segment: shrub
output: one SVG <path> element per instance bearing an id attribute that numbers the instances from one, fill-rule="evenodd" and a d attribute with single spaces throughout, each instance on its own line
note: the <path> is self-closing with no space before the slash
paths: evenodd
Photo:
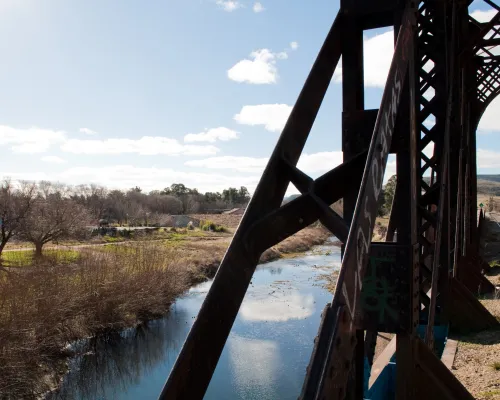
<path id="1" fill-rule="evenodd" d="M 200 221 L 200 229 L 204 231 L 221 232 L 227 232 L 227 228 L 223 227 L 225 226 L 215 224 L 213 221 L 209 220 L 204 220 Z"/>
<path id="2" fill-rule="evenodd" d="M 119 231 L 118 230 L 119 235 L 126 238 L 130 238 L 132 236 L 133 232 L 132 230 L 128 229 L 124 229 Z"/>
<path id="3" fill-rule="evenodd" d="M 63 349 L 66 344 L 76 339 L 115 331 L 133 324 L 139 320 L 145 320 L 165 313 L 174 299 L 189 286 L 189 271 L 178 267 L 183 255 L 174 248 L 142 244 L 129 246 L 115 246 L 97 251 L 83 248 L 77 259 L 74 254 L 67 252 L 64 257 L 75 259 L 72 265 L 52 262 L 48 259 L 35 260 L 34 268 L 27 268 L 21 273 L 0 273 L 0 376 L 0 398 L 35 398 L 50 388 L 48 380 L 42 379 L 48 370 L 58 370 L 54 365 L 66 354 Z"/>

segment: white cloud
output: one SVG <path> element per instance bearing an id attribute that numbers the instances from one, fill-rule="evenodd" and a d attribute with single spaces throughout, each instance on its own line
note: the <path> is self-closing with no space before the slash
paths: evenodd
<path id="1" fill-rule="evenodd" d="M 57 163 L 59 164 L 64 163 L 67 161 L 57 156 L 45 156 L 41 158 L 42 161 L 50 163 Z"/>
<path id="2" fill-rule="evenodd" d="M 226 0 L 228 1 L 220 0 L 216 0 L 216 4 L 221 7 L 224 11 L 231 12 L 237 9 L 242 7 L 242 5 L 240 2 L 232 0 Z"/>
<path id="3" fill-rule="evenodd" d="M 268 158 L 260 158 L 237 156 L 222 156 L 220 157 L 214 157 L 198 160 L 191 160 L 184 163 L 184 165 L 194 167 L 199 167 L 211 169 L 229 169 L 241 172 L 249 172 L 261 174 L 268 162 Z"/>
<path id="4" fill-rule="evenodd" d="M 18 181 L 24 180 L 29 181 L 34 181 L 51 180 L 56 181 L 57 179 L 52 175 L 48 175 L 47 173 L 38 171 L 34 171 L 30 172 L 0 172 L 0 179 L 4 179 L 7 178 L 13 181 L 13 182 Z"/>
<path id="5" fill-rule="evenodd" d="M 283 52 L 280 52 L 276 54 L 276 56 L 278 59 L 283 60 L 288 59 L 288 52 L 287 54 L 284 50 Z"/>
<path id="6" fill-rule="evenodd" d="M 211 191 L 221 191 L 228 187 L 236 187 L 245 186 L 252 192 L 255 188 L 261 176 L 229 176 L 226 174 L 214 174 L 194 172 L 185 172 L 176 170 L 169 168 L 147 167 L 135 167 L 131 165 L 114 165 L 116 166 L 92 167 L 74 167 L 60 173 L 50 178 L 52 180 L 58 180 L 73 184 L 94 183 L 104 185 L 111 188 L 129 188 L 137 185 L 146 191 L 164 188 L 174 182 L 181 182 L 190 187 L 196 188 L 202 192 Z"/>
<path id="7" fill-rule="evenodd" d="M 500 97 L 497 97 L 491 102 L 485 111 L 479 123 L 478 129 L 479 133 L 486 133 L 489 131 L 500 131 L 500 121 L 498 117 L 500 114 Z"/>
<path id="8" fill-rule="evenodd" d="M 265 10 L 265 9 L 260 2 L 256 2 L 253 6 L 253 10 L 255 13 L 259 13 Z"/>
<path id="9" fill-rule="evenodd" d="M 383 179 L 384 184 L 387 183 L 387 182 L 392 175 L 396 174 L 396 156 L 394 155 L 389 155 L 388 159 L 384 176 L 384 181 Z"/>
<path id="10" fill-rule="evenodd" d="M 394 50 L 394 34 L 392 28 L 391 30 L 369 38 L 364 38 L 364 78 L 366 86 L 379 87 L 384 87 L 390 67 Z M 335 71 L 333 78 L 334 82 L 342 82 L 342 67 L 340 62 L 339 65 Z"/>
<path id="11" fill-rule="evenodd" d="M 88 128 L 80 128 L 80 132 L 85 134 L 88 135 L 95 135 L 99 134 L 97 132 L 92 130 Z"/>
<path id="12" fill-rule="evenodd" d="M 116 138 L 101 140 L 90 140 L 70 139 L 61 145 L 61 150 L 71 153 L 80 154 L 104 154 L 108 155 L 113 154 L 128 154 L 133 153 L 143 155 L 156 155 L 160 154 L 169 155 L 215 155 L 220 149 L 211 145 L 204 146 L 198 145 L 186 145 L 180 144 L 177 140 L 168 138 L 144 136 L 139 139 L 134 139 Z"/>
<path id="13" fill-rule="evenodd" d="M 494 151 L 482 149 L 477 149 L 476 158 L 477 156 L 477 167 L 486 169 L 491 168 L 500 168 L 500 153 Z"/>
<path id="14" fill-rule="evenodd" d="M 235 139 L 238 139 L 239 135 L 236 131 L 223 127 L 213 128 L 197 134 L 189 134 L 185 135 L 184 140 L 186 142 L 208 142 L 213 143 L 218 140 L 223 141 L 227 141 Z"/>
<path id="15" fill-rule="evenodd" d="M 240 172 L 244 172 L 261 174 L 266 166 L 268 161 L 267 157 L 260 158 L 240 156 L 222 156 L 198 160 L 190 160 L 185 162 L 184 165 L 194 167 L 200 167 L 210 169 L 219 169 L 234 170 Z M 333 151 L 331 152 L 321 152 L 309 154 L 305 153 L 301 156 L 297 165 L 299 169 L 308 174 L 312 174 L 315 178 L 321 173 L 326 172 L 342 163 L 342 151 Z"/>
<path id="16" fill-rule="evenodd" d="M 14 180 L 29 180 L 34 181 L 45 180 L 61 182 L 73 185 L 94 183 L 114 189 L 127 189 L 135 186 L 139 186 L 146 191 L 161 189 L 175 182 L 183 182 L 187 187 L 197 188 L 200 192 L 213 191 L 221 191 L 229 187 L 235 187 L 246 186 L 250 192 L 254 191 L 260 177 L 256 175 L 233 175 L 213 173 L 187 172 L 177 170 L 170 168 L 148 167 L 137 167 L 130 165 L 111 165 L 113 166 L 71 167 L 63 171 L 45 172 L 34 170 L 30 172 L 22 172 L 0 171 L 0 177 L 10 177 Z"/>
<path id="17" fill-rule="evenodd" d="M 267 84 L 276 83 L 278 76 L 278 72 L 276 66 L 276 55 L 267 49 L 261 49 L 250 53 L 250 59 L 245 59 L 240 61 L 227 71 L 228 78 L 234 81 L 242 83 L 244 82 L 254 84 Z"/>
<path id="18" fill-rule="evenodd" d="M 0 125 L 0 146 L 10 146 L 11 150 L 16 153 L 28 153 L 30 154 L 46 152 L 52 145 L 59 143 L 65 140 L 65 133 L 62 131 L 56 131 L 48 129 L 44 129 L 33 127 L 26 129 L 21 129 L 13 128 L 8 126 Z"/>
<path id="19" fill-rule="evenodd" d="M 491 9 L 486 11 L 479 10 L 475 10 L 470 13 L 471 16 L 479 22 L 483 23 L 488 22 L 498 13 L 495 9 Z"/>
<path id="20" fill-rule="evenodd" d="M 234 81 L 242 83 L 259 84 L 272 84 L 276 83 L 279 77 L 276 65 L 276 60 L 286 60 L 289 56 L 288 52 L 293 51 L 298 49 L 298 43 L 294 41 L 290 43 L 290 48 L 286 49 L 283 51 L 275 53 L 266 48 L 253 51 L 248 58 L 242 60 L 237 63 L 227 71 L 228 78 Z"/>
<path id="21" fill-rule="evenodd" d="M 321 152 L 310 154 L 302 154 L 297 165 L 298 168 L 308 174 L 322 172 L 326 172 L 330 170 L 338 165 L 342 163 L 342 151 L 333 151 L 331 152 Z"/>
<path id="22" fill-rule="evenodd" d="M 285 125 L 291 112 L 292 108 L 291 106 L 284 104 L 263 104 L 259 105 L 247 105 L 242 108 L 240 112 L 233 117 L 238 123 L 251 126 L 262 125 L 264 126 L 266 130 L 273 132 L 281 132 Z"/>

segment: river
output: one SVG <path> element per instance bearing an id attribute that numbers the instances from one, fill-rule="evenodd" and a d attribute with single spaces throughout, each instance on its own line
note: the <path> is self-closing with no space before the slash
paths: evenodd
<path id="1" fill-rule="evenodd" d="M 332 296 L 324 287 L 324 274 L 331 274 L 340 267 L 340 248 L 327 242 L 296 258 L 281 259 L 258 266 L 224 349 L 205 397 L 210 400 L 237 399 L 296 399 L 300 393 L 307 365 L 310 357 L 322 310 Z M 80 355 L 70 360 L 70 371 L 65 377 L 59 393 L 50 395 L 48 399 L 103 400 L 156 399 L 170 371 L 211 283 L 209 281 L 194 287 L 173 305 L 170 313 L 165 318 L 153 321 L 137 329 L 130 329 L 110 337 L 76 343 L 72 346 Z"/>

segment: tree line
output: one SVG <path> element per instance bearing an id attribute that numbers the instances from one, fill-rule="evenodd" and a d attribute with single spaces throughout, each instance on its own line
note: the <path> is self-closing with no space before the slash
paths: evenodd
<path id="1" fill-rule="evenodd" d="M 31 242 L 35 247 L 35 255 L 41 255 L 43 245 L 50 241 L 54 241 L 65 237 L 74 237 L 85 231 L 85 227 L 103 221 L 131 225 L 163 225 L 169 215 L 196 213 L 215 212 L 230 208 L 246 206 L 251 196 L 246 187 L 224 189 L 221 193 L 217 192 L 201 193 L 182 184 L 174 184 L 160 191 L 143 192 L 139 186 L 126 191 L 112 190 L 96 185 L 82 185 L 74 187 L 45 181 L 39 182 L 30 182 L 22 181 L 14 183 L 7 179 L 0 183 L 0 256 L 8 241 L 14 238 Z"/>
<path id="2" fill-rule="evenodd" d="M 378 204 L 378 216 L 385 216 L 390 215 L 391 210 L 394 197 L 396 189 L 397 181 L 397 175 L 392 175 L 387 182 L 383 187 L 379 195 Z"/>

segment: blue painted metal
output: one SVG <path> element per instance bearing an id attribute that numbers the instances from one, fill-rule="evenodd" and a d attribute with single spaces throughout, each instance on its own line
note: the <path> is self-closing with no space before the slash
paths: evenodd
<path id="1" fill-rule="evenodd" d="M 377 379 L 368 391 L 368 385 L 365 386 L 364 400 L 395 400 L 396 376 L 396 368 L 395 355 L 388 364 L 383 370 Z"/>
<path id="2" fill-rule="evenodd" d="M 434 340 L 435 352 L 436 356 L 440 358 L 444 350 L 444 349 L 448 335 L 449 329 L 448 325 L 436 325 L 433 327 L 434 333 Z M 417 334 L 423 341 L 425 337 L 425 332 L 427 325 L 422 324 L 417 327 Z"/>
<path id="3" fill-rule="evenodd" d="M 394 355 L 387 366 L 382 371 L 370 389 L 368 387 L 371 371 L 371 367 L 368 362 L 368 358 L 365 358 L 364 383 L 364 400 L 395 400 L 396 374 L 396 356 Z M 442 325 L 440 326 L 434 326 L 433 329 L 435 341 L 434 342 L 436 355 L 440 358 L 442 355 L 448 337 L 449 329 L 449 325 Z M 423 340 L 428 325 L 422 324 L 417 327 L 417 335 Z"/>

